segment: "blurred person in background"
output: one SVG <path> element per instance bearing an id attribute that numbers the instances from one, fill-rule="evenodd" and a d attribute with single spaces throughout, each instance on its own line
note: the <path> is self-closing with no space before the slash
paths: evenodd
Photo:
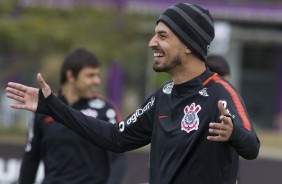
<path id="1" fill-rule="evenodd" d="M 229 65 L 224 57 L 220 55 L 215 55 L 215 54 L 213 55 L 208 55 L 206 59 L 206 65 L 210 70 L 210 71 L 214 72 L 218 74 L 229 82 L 231 81 L 231 74 Z"/>
<path id="2" fill-rule="evenodd" d="M 157 72 L 168 72 L 171 76 L 173 81 L 166 84 L 147 99 L 142 106 L 118 124 L 113 125 L 92 117 L 86 116 L 82 113 L 61 103 L 52 92 L 50 87 L 39 73 L 37 77 L 41 89 L 35 88 L 12 82 L 8 82 L 7 97 L 22 103 L 20 104 L 10 104 L 12 108 L 29 110 L 35 112 L 49 115 L 95 144 L 115 152 L 122 152 L 136 149 L 151 143 L 150 158 L 150 184 L 176 184 L 191 183 L 199 184 L 210 183 L 214 184 L 225 183 L 235 184 L 237 175 L 239 155 L 246 159 L 256 159 L 259 153 L 260 143 L 253 126 L 248 116 L 243 100 L 233 87 L 218 75 L 206 69 L 205 60 L 210 43 L 214 37 L 214 31 L 213 20 L 208 10 L 196 5 L 185 3 L 180 3 L 167 9 L 158 19 L 154 35 L 149 43 L 154 58 L 153 63 L 153 69 Z"/>
<path id="3" fill-rule="evenodd" d="M 220 55 L 215 54 L 213 55 L 208 55 L 206 58 L 206 65 L 209 70 L 218 74 L 222 77 L 229 82 L 231 82 L 231 76 L 230 67 L 228 63 L 224 57 Z M 238 170 L 237 175 L 236 184 L 239 184 L 240 178 L 240 170 L 239 168 L 240 164 L 238 164 Z"/>
<path id="4" fill-rule="evenodd" d="M 30 184 L 34 183 L 39 163 L 42 159 L 45 169 L 45 177 L 42 183 L 79 184 L 121 184 L 126 166 L 126 154 L 120 154 L 112 153 L 100 147 L 95 146 L 81 137 L 70 129 L 61 124 L 56 122 L 52 117 L 44 115 L 36 114 L 33 122 L 30 126 L 28 132 L 28 138 L 26 147 L 20 170 L 19 179 L 19 184 Z M 121 121 L 120 113 L 116 106 L 106 98 L 97 94 L 97 87 L 101 84 L 100 73 L 100 63 L 97 57 L 92 53 L 82 48 L 78 48 L 67 55 L 62 65 L 60 76 L 61 88 L 56 96 L 65 104 L 81 112 L 86 115 L 101 119 L 106 123 L 115 124 Z"/>

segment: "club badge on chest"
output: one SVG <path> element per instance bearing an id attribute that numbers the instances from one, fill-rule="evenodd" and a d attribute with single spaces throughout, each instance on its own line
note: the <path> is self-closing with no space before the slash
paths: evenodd
<path id="1" fill-rule="evenodd" d="M 186 131 L 188 133 L 189 133 L 194 130 L 197 130 L 199 125 L 199 120 L 198 113 L 201 109 L 201 106 L 199 105 L 195 105 L 195 103 L 193 103 L 189 106 L 188 104 L 184 109 L 184 117 L 182 118 L 181 125 L 181 130 Z"/>

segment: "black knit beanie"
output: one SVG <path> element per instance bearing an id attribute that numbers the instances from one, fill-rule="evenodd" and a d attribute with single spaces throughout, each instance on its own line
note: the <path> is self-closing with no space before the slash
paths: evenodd
<path id="1" fill-rule="evenodd" d="M 210 15 L 209 11 L 197 5 L 186 3 L 181 3 L 174 6 L 169 7 L 159 18 L 157 22 L 162 22 L 167 25 L 182 42 L 198 57 L 205 62 L 205 58 L 207 55 L 208 49 L 210 44 L 214 37 L 214 29 L 212 16 Z"/>

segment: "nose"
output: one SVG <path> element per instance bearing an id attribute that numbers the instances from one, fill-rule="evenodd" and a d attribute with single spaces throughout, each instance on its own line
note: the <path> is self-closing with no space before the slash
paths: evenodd
<path id="1" fill-rule="evenodd" d="M 148 45 L 149 48 L 157 47 L 158 45 L 157 38 L 156 40 L 156 35 L 152 37 Z"/>
<path id="2" fill-rule="evenodd" d="M 93 79 L 93 81 L 96 85 L 100 85 L 101 83 L 101 78 L 99 76 L 95 76 Z"/>

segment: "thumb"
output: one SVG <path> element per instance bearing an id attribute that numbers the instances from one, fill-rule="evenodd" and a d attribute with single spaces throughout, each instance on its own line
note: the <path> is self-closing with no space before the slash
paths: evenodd
<path id="1" fill-rule="evenodd" d="M 37 81 L 39 82 L 40 86 L 41 90 L 42 88 L 42 92 L 45 98 L 46 98 L 51 94 L 51 90 L 49 85 L 46 83 L 44 79 L 40 73 L 38 73 L 37 76 Z"/>
<path id="2" fill-rule="evenodd" d="M 224 105 L 223 101 L 219 100 L 221 101 L 218 101 L 218 107 L 221 113 L 221 115 L 227 115 L 228 114 L 227 110 L 224 106 Z"/>

